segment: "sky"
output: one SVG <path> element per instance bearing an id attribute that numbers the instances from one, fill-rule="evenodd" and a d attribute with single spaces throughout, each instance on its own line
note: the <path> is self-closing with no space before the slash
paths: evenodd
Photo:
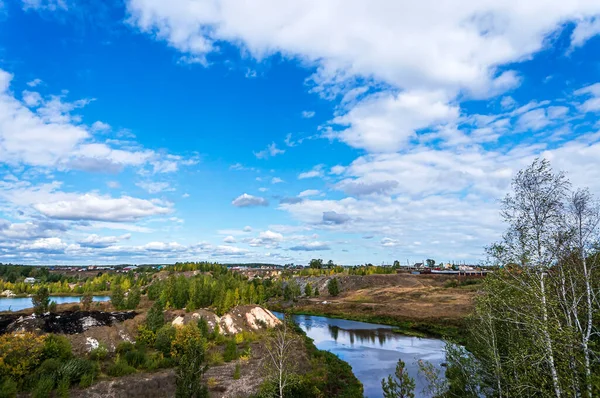
<path id="1" fill-rule="evenodd" d="M 574 185 L 600 196 L 600 3 L 596 0 L 465 0 L 457 1 L 338 0 L 168 0 L 0 0 L 0 262 L 34 264 L 172 263 L 176 261 L 255 262 L 306 264 L 312 257 L 347 264 L 436 261 L 477 263 L 485 259 L 484 248 L 500 238 L 505 227 L 499 215 L 500 201 L 509 191 L 512 176 L 539 156 L 548 159 L 556 170 L 564 170 Z"/>

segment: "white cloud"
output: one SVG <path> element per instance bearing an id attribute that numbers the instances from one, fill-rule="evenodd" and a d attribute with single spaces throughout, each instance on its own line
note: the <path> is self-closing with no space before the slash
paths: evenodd
<path id="1" fill-rule="evenodd" d="M 280 242 L 284 239 L 282 234 L 268 230 L 260 232 L 258 237 L 245 240 L 248 245 L 254 247 L 259 247 L 274 248 L 278 247 Z"/>
<path id="2" fill-rule="evenodd" d="M 137 182 L 135 185 L 147 191 L 148 193 L 153 194 L 161 192 L 170 191 L 174 191 L 175 189 L 171 187 L 169 183 L 165 182 L 157 182 L 143 181 L 141 182 Z"/>
<path id="3" fill-rule="evenodd" d="M 320 190 L 310 189 L 309 190 L 305 190 L 299 193 L 298 196 L 298 197 L 302 198 L 305 197 L 316 196 L 321 194 Z"/>
<path id="4" fill-rule="evenodd" d="M 285 150 L 279 149 L 273 141 L 271 144 L 267 146 L 267 148 L 263 150 L 258 152 L 254 152 L 254 155 L 259 159 L 267 159 L 270 157 L 272 157 L 285 153 Z"/>
<path id="5" fill-rule="evenodd" d="M 316 241 L 312 242 L 311 242 L 294 246 L 290 247 L 289 250 L 296 251 L 322 251 L 331 250 L 330 246 L 325 243 Z"/>
<path id="6" fill-rule="evenodd" d="M 111 129 L 111 126 L 108 124 L 101 121 L 97 121 L 93 123 L 91 127 L 93 132 L 103 132 L 107 131 Z"/>
<path id="7" fill-rule="evenodd" d="M 586 18 L 578 23 L 571 35 L 571 45 L 573 48 L 582 46 L 585 42 L 596 35 L 600 34 L 600 17 L 597 15 L 589 18 Z"/>
<path id="8" fill-rule="evenodd" d="M 103 248 L 111 246 L 118 243 L 122 240 L 127 240 L 131 238 L 131 234 L 127 234 L 119 236 L 101 236 L 96 234 L 92 234 L 83 239 L 77 242 L 81 247 L 98 248 Z"/>
<path id="9" fill-rule="evenodd" d="M 271 184 L 276 184 L 283 183 L 284 181 L 284 180 L 278 177 L 273 177 L 271 180 Z"/>
<path id="10" fill-rule="evenodd" d="M 268 201 L 264 198 L 251 195 L 244 193 L 232 201 L 232 205 L 239 207 L 249 207 L 264 206 L 268 206 Z"/>
<path id="11" fill-rule="evenodd" d="M 398 240 L 393 239 L 389 238 L 386 237 L 381 240 L 381 245 L 385 247 L 394 247 L 399 245 L 400 244 Z"/>
<path id="12" fill-rule="evenodd" d="M 92 193 L 79 195 L 71 194 L 67 198 L 60 200 L 48 202 L 40 202 L 33 205 L 34 208 L 45 216 L 56 219 L 69 220 L 125 221 L 132 221 L 155 215 L 169 214 L 172 210 L 170 206 L 161 204 L 146 200 L 125 196 L 118 198 L 113 198 L 109 196 L 103 196 Z"/>
<path id="13" fill-rule="evenodd" d="M 117 181 L 109 181 L 105 184 L 110 188 L 112 189 L 116 189 L 120 188 L 120 183 Z"/>
<path id="14" fill-rule="evenodd" d="M 313 111 L 303 111 L 302 113 L 302 117 L 307 119 L 311 118 L 315 116 L 315 112 Z"/>
<path id="15" fill-rule="evenodd" d="M 26 83 L 30 87 L 35 87 L 41 84 L 42 82 L 42 80 L 38 78 L 35 79 Z"/>
<path id="16" fill-rule="evenodd" d="M 262 187 L 261 187 L 257 189 L 261 192 L 267 192 L 268 190 L 268 188 Z"/>
<path id="17" fill-rule="evenodd" d="M 59 9 L 68 10 L 67 2 L 64 0 L 21 0 L 23 4 L 23 9 L 26 10 L 30 9 L 43 10 L 55 11 Z M 33 81 L 39 80 L 38 78 Z"/>
<path id="18" fill-rule="evenodd" d="M 315 166 L 309 171 L 300 173 L 298 176 L 298 179 L 306 179 L 311 178 L 322 177 L 324 173 L 323 174 L 323 169 L 324 165 L 320 164 Z"/>
<path id="19" fill-rule="evenodd" d="M 585 87 L 575 91 L 575 95 L 584 96 L 590 97 L 584 103 L 580 105 L 580 109 L 584 112 L 596 112 L 600 111 L 600 83 L 595 83 L 595 84 Z"/>
<path id="20" fill-rule="evenodd" d="M 332 131 L 330 135 L 339 139 L 353 147 L 364 149 L 371 152 L 394 152 L 406 147 L 410 140 L 415 138 L 417 130 L 453 121 L 458 118 L 459 112 L 457 107 L 448 105 L 448 99 L 442 92 L 426 91 L 406 91 L 397 95 L 385 93 L 368 97 L 354 106 L 350 111 L 343 115 L 335 117 L 332 122 L 345 128 L 339 131 Z"/>
<path id="21" fill-rule="evenodd" d="M 224 244 L 225 243 L 236 243 L 236 238 L 231 235 L 228 236 L 223 239 Z"/>

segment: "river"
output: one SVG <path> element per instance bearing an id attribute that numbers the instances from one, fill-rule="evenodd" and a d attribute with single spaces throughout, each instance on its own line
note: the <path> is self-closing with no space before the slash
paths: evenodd
<path id="1" fill-rule="evenodd" d="M 31 297 L 14 297 L 10 298 L 2 297 L 0 300 L 0 311 L 18 311 L 29 308 L 32 308 L 33 306 Z M 51 296 L 49 300 L 54 301 L 58 304 L 72 303 L 76 303 L 80 302 L 81 296 Z M 93 301 L 106 301 L 110 300 L 110 296 L 93 296 Z"/>
<path id="2" fill-rule="evenodd" d="M 437 339 L 410 337 L 392 332 L 392 327 L 383 325 L 329 318 L 317 316 L 295 315 L 294 320 L 314 342 L 317 348 L 331 352 L 350 364 L 356 377 L 363 383 L 365 396 L 371 398 L 382 397 L 381 380 L 394 372 L 398 359 L 402 359 L 406 365 L 409 375 L 415 379 L 416 386 L 415 393 L 415 398 L 425 398 L 430 396 L 422 392 L 427 383 L 424 378 L 419 375 L 417 360 L 423 360 L 431 362 L 443 375 L 444 369 L 441 365 L 445 360 L 444 341 Z"/>

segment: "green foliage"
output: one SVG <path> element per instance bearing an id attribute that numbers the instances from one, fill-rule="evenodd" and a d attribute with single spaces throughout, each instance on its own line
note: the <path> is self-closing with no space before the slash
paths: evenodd
<path id="1" fill-rule="evenodd" d="M 140 368 L 146 363 L 147 357 L 145 353 L 143 351 L 139 350 L 134 350 L 126 353 L 123 357 L 123 358 L 127 364 L 135 368 Z"/>
<path id="2" fill-rule="evenodd" d="M 207 363 L 211 366 L 219 366 L 224 364 L 224 359 L 222 354 L 216 351 L 214 351 L 209 353 Z"/>
<path id="3" fill-rule="evenodd" d="M 35 369 L 42 359 L 45 337 L 28 332 L 17 334 L 5 334 L 0 336 L 0 379 L 11 378 L 18 382 Z"/>
<path id="4" fill-rule="evenodd" d="M 172 342 L 175 338 L 176 331 L 175 328 L 170 325 L 166 324 L 159 329 L 156 334 L 155 345 L 155 349 L 162 353 L 166 357 L 170 356 Z"/>
<path id="5" fill-rule="evenodd" d="M 65 378 L 69 380 L 71 384 L 75 384 L 80 382 L 85 375 L 90 375 L 94 379 L 98 372 L 98 370 L 95 363 L 89 360 L 82 358 L 73 358 L 64 363 L 60 369 L 58 373 L 60 378 Z"/>
<path id="6" fill-rule="evenodd" d="M 399 358 L 394 375 L 390 375 L 381 381 L 384 398 L 414 398 L 415 382 L 407 373 L 405 367 L 405 363 Z"/>
<path id="7" fill-rule="evenodd" d="M 70 382 L 68 378 L 61 378 L 58 382 L 58 383 L 56 387 L 56 395 L 60 398 L 68 398 L 70 394 L 69 395 L 70 386 Z"/>
<path id="8" fill-rule="evenodd" d="M 5 379 L 0 379 L 0 398 L 15 398 L 17 395 L 18 389 L 18 385 L 15 381 L 10 378 L 3 378 Z"/>
<path id="9" fill-rule="evenodd" d="M 104 344 L 100 344 L 99 346 L 93 349 L 89 352 L 89 358 L 92 360 L 103 360 L 107 357 L 108 353 L 108 349 L 107 348 Z"/>
<path id="10" fill-rule="evenodd" d="M 204 365 L 206 346 L 206 342 L 196 324 L 189 324 L 185 326 L 177 329 L 175 340 L 173 344 L 172 354 L 176 357 L 178 361 L 176 385 L 176 398 L 201 398 L 208 397 L 208 389 L 201 383 L 201 378 L 206 369 Z"/>
<path id="11" fill-rule="evenodd" d="M 241 377 L 241 369 L 240 364 L 236 364 L 235 369 L 233 375 L 233 379 L 236 380 L 240 379 Z"/>
<path id="12" fill-rule="evenodd" d="M 332 278 L 328 283 L 327 288 L 328 286 L 328 291 L 331 296 L 337 296 L 339 293 L 339 286 L 337 278 Z"/>
<path id="13" fill-rule="evenodd" d="M 32 297 L 32 302 L 35 315 L 42 315 L 47 312 L 50 304 L 49 291 L 46 287 L 40 287 Z"/>
<path id="14" fill-rule="evenodd" d="M 198 321 L 198 327 L 201 333 L 205 338 L 209 338 L 209 326 L 207 320 L 206 321 L 205 317 L 201 317 Z"/>
<path id="15" fill-rule="evenodd" d="M 155 342 L 156 334 L 151 330 L 146 327 L 146 325 L 140 325 L 138 328 L 138 333 L 136 341 L 136 346 L 143 347 L 150 347 L 154 346 Z"/>
<path id="16" fill-rule="evenodd" d="M 311 259 L 309 263 L 309 267 L 315 269 L 319 269 L 323 268 L 323 260 L 321 259 Z"/>
<path id="17" fill-rule="evenodd" d="M 136 372 L 135 368 L 129 365 L 123 360 L 118 360 L 112 364 L 107 370 L 107 374 L 113 377 L 119 377 L 131 374 Z"/>
<path id="18" fill-rule="evenodd" d="M 436 261 L 433 259 L 427 259 L 426 262 L 427 267 L 431 268 L 435 267 Z"/>
<path id="19" fill-rule="evenodd" d="M 165 321 L 164 316 L 164 308 L 161 301 L 159 300 L 154 302 L 154 303 L 150 309 L 147 314 L 146 321 L 146 325 L 150 331 L 155 332 L 164 325 Z"/>
<path id="20" fill-rule="evenodd" d="M 51 358 L 56 358 L 64 361 L 72 357 L 72 347 L 70 341 L 65 336 L 53 334 L 49 334 L 45 336 L 44 346 L 42 353 L 42 357 L 46 359 Z"/>
<path id="21" fill-rule="evenodd" d="M 116 353 L 119 355 L 123 355 L 128 352 L 135 350 L 135 346 L 132 342 L 124 341 L 119 343 L 116 349 Z"/>
<path id="22" fill-rule="evenodd" d="M 126 299 L 124 303 L 124 305 L 125 309 L 132 310 L 137 308 L 141 299 L 141 294 L 140 289 L 136 286 L 129 291 Z"/>
<path id="23" fill-rule="evenodd" d="M 84 388 L 86 388 L 92 385 L 95 379 L 96 375 L 91 373 L 85 373 L 81 378 L 81 379 L 79 383 L 79 387 Z"/>
<path id="24" fill-rule="evenodd" d="M 80 302 L 82 306 L 85 311 L 89 311 L 91 308 L 92 303 L 93 301 L 93 297 L 91 292 L 87 292 L 81 297 Z"/>
<path id="25" fill-rule="evenodd" d="M 238 358 L 238 355 L 237 346 L 234 340 L 231 339 L 227 341 L 223 355 L 225 362 L 229 362 Z"/>
<path id="26" fill-rule="evenodd" d="M 320 295 L 318 287 L 315 287 L 314 293 L 314 297 L 318 297 Z"/>
<path id="27" fill-rule="evenodd" d="M 284 300 L 288 301 L 291 300 L 296 301 L 297 297 L 299 297 L 301 293 L 301 291 L 300 287 L 296 281 L 292 279 L 285 284 L 284 291 Z"/>
<path id="28" fill-rule="evenodd" d="M 112 289 L 111 300 L 112 305 L 115 309 L 120 310 L 125 309 L 125 299 L 124 292 L 120 284 L 116 283 Z"/>
<path id="29" fill-rule="evenodd" d="M 48 398 L 51 394 L 54 387 L 55 382 L 53 376 L 43 375 L 38 381 L 32 393 L 32 398 Z"/>
<path id="30" fill-rule="evenodd" d="M 48 307 L 48 311 L 52 313 L 56 313 L 57 311 L 57 305 L 56 301 L 52 300 L 49 305 Z"/>
<path id="31" fill-rule="evenodd" d="M 312 291 L 312 287 L 311 287 L 310 283 L 307 283 L 304 290 L 304 293 L 307 297 L 311 297 L 313 293 Z"/>

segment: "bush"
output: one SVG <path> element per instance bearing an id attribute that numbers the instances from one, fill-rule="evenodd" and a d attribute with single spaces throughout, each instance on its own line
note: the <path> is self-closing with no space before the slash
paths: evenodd
<path id="1" fill-rule="evenodd" d="M 57 311 L 57 305 L 56 301 L 51 301 L 48 307 L 48 311 L 52 313 L 56 313 Z"/>
<path id="2" fill-rule="evenodd" d="M 165 323 L 164 316 L 164 309 L 162 304 L 160 301 L 156 301 L 150 309 L 147 314 L 146 323 L 147 328 L 156 333 Z"/>
<path id="3" fill-rule="evenodd" d="M 93 362 L 83 358 L 73 358 L 64 364 L 59 371 L 60 378 L 65 378 L 69 380 L 71 384 L 79 383 L 85 375 L 91 375 L 93 379 L 96 375 L 98 370 L 96 366 Z"/>
<path id="4" fill-rule="evenodd" d="M 89 358 L 93 360 L 103 360 L 107 357 L 108 353 L 108 350 L 105 345 L 101 344 L 99 346 L 93 349 L 89 352 Z"/>
<path id="5" fill-rule="evenodd" d="M 175 332 L 175 328 L 170 325 L 165 325 L 158 329 L 156 334 L 155 345 L 155 349 L 162 353 L 165 356 L 170 356 L 172 341 L 174 340 L 176 331 Z"/>
<path id="6" fill-rule="evenodd" d="M 43 358 L 49 359 L 50 358 L 54 358 L 62 360 L 67 360 L 72 357 L 72 346 L 69 340 L 64 336 L 53 334 L 48 334 L 45 338 L 44 346 L 42 354 Z"/>
<path id="7" fill-rule="evenodd" d="M 93 297 L 91 293 L 89 292 L 87 292 L 81 297 L 80 302 L 82 306 L 85 311 L 89 311 L 91 307 L 93 301 Z"/>
<path id="8" fill-rule="evenodd" d="M 233 379 L 236 380 L 240 379 L 241 377 L 241 368 L 239 364 L 236 364 L 235 369 L 233 375 Z"/>
<path id="9" fill-rule="evenodd" d="M 223 355 L 218 352 L 214 351 L 208 355 L 208 364 L 211 366 L 218 366 L 224 364 L 224 360 Z"/>
<path id="10" fill-rule="evenodd" d="M 119 377 L 131 374 L 136 372 L 136 369 L 129 365 L 124 361 L 122 360 L 118 360 L 118 361 L 112 364 L 107 370 L 107 374 L 114 377 Z"/>
<path id="11" fill-rule="evenodd" d="M 123 341 L 117 346 L 116 351 L 117 354 L 122 355 L 130 351 L 136 350 L 135 349 L 135 347 L 133 343 L 127 341 Z"/>
<path id="12" fill-rule="evenodd" d="M 27 332 L 16 334 L 5 334 L 0 337 L 0 379 L 11 378 L 17 382 L 27 375 L 31 373 L 36 366 L 41 362 L 44 346 L 45 336 L 38 336 L 33 333 Z"/>
<path id="13" fill-rule="evenodd" d="M 138 327 L 138 335 L 136 341 L 136 346 L 143 347 L 150 347 L 154 346 L 156 337 L 155 333 L 146 327 L 146 325 L 142 325 Z"/>
<path id="14" fill-rule="evenodd" d="M 133 287 L 128 293 L 127 298 L 125 301 L 125 308 L 130 310 L 135 309 L 136 309 L 139 304 L 141 297 L 140 289 L 137 287 Z"/>
<path id="15" fill-rule="evenodd" d="M 92 385 L 94 381 L 95 377 L 95 374 L 84 374 L 81 379 L 79 383 L 79 386 L 82 388 L 86 388 Z"/>
<path id="16" fill-rule="evenodd" d="M 147 359 L 146 355 L 145 353 L 138 350 L 133 350 L 135 351 L 130 351 L 126 353 L 125 352 L 124 359 L 127 364 L 136 368 L 140 368 L 141 367 L 146 363 Z"/>
<path id="17" fill-rule="evenodd" d="M 228 340 L 224 351 L 223 357 L 226 362 L 229 362 L 238 358 L 237 346 L 234 340 Z"/>
<path id="18" fill-rule="evenodd" d="M 59 381 L 56 388 L 56 395 L 60 398 L 68 398 L 69 396 L 70 382 L 68 378 L 62 377 Z"/>
<path id="19" fill-rule="evenodd" d="M 17 396 L 18 387 L 17 383 L 13 380 L 9 378 L 4 378 L 0 384 L 0 398 L 13 398 Z"/>
<path id="20" fill-rule="evenodd" d="M 49 290 L 45 287 L 40 287 L 32 297 L 32 302 L 35 315 L 41 315 L 47 312 L 50 302 L 49 294 Z"/>
<path id="21" fill-rule="evenodd" d="M 55 377 L 57 376 L 63 363 L 58 359 L 54 358 L 50 358 L 45 360 L 36 371 L 36 378 L 40 378 L 40 377 L 45 375 Z"/>
<path id="22" fill-rule="evenodd" d="M 54 378 L 51 376 L 42 376 L 38 381 L 32 393 L 32 398 L 45 398 L 50 397 L 52 391 L 54 387 Z"/>
<path id="23" fill-rule="evenodd" d="M 339 293 L 339 284 L 337 278 L 333 278 L 329 281 L 328 286 L 328 291 L 331 296 L 337 296 Z"/>

